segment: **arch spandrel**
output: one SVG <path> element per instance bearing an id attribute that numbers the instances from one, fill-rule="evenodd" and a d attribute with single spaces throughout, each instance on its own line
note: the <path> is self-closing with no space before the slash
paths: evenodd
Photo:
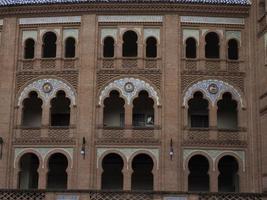
<path id="1" fill-rule="evenodd" d="M 226 92 L 230 92 L 232 95 L 233 99 L 237 100 L 242 108 L 245 108 L 245 103 L 243 98 L 239 91 L 236 89 L 231 85 L 221 80 L 210 79 L 208 80 L 203 80 L 196 83 L 189 87 L 184 93 L 183 102 L 183 106 L 186 106 L 189 99 L 193 97 L 193 95 L 196 91 L 200 91 L 203 93 L 204 97 L 208 99 L 212 104 L 214 106 L 215 106 L 217 101 L 221 98 L 222 94 Z"/>
<path id="2" fill-rule="evenodd" d="M 100 93 L 99 100 L 99 105 L 101 105 L 102 104 L 104 99 L 109 96 L 109 93 L 113 90 L 119 90 L 121 95 L 126 99 L 128 105 L 130 105 L 132 101 L 137 95 L 140 91 L 144 90 L 148 92 L 149 96 L 153 98 L 157 105 L 160 105 L 158 92 L 148 83 L 142 80 L 135 78 L 121 78 L 123 79 L 116 80 L 107 85 Z"/>
<path id="3" fill-rule="evenodd" d="M 49 78 L 45 78 L 47 79 L 40 79 L 33 82 L 27 85 L 20 93 L 18 99 L 18 106 L 20 106 L 23 100 L 28 97 L 29 92 L 34 91 L 36 91 L 44 102 L 45 104 L 49 103 L 51 99 L 55 97 L 57 92 L 60 90 L 63 90 L 68 98 L 70 99 L 72 104 L 76 106 L 76 94 L 73 88 L 59 79 Z"/>

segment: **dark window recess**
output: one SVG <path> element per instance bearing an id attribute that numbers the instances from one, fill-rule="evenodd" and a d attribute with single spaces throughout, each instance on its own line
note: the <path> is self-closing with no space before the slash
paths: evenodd
<path id="1" fill-rule="evenodd" d="M 30 92 L 29 95 L 29 97 L 24 100 L 23 103 L 22 122 L 22 126 L 35 128 L 37 127 L 41 127 L 42 111 L 42 101 L 39 97 L 38 99 L 38 94 L 35 92 Z"/>
<path id="2" fill-rule="evenodd" d="M 34 58 L 35 50 L 35 41 L 32 39 L 28 39 L 25 41 L 24 54 L 24 59 L 32 59 Z"/>
<path id="3" fill-rule="evenodd" d="M 220 50 L 219 42 L 219 38 L 217 34 L 213 32 L 211 32 L 207 34 L 205 38 L 206 43 L 205 48 L 205 57 L 208 58 L 219 58 L 220 56 L 219 50 Z"/>
<path id="4" fill-rule="evenodd" d="M 192 128 L 200 128 L 209 127 L 209 118 L 208 101 L 205 99 L 203 99 L 203 94 L 200 92 L 196 92 L 194 95 L 194 97 L 188 101 L 189 108 L 188 111 L 188 119 L 189 123 Z"/>
<path id="5" fill-rule="evenodd" d="M 208 127 L 209 125 L 209 120 L 208 116 L 202 115 L 204 116 L 200 115 L 191 115 L 191 126 L 192 128 L 201 127 Z"/>
<path id="6" fill-rule="evenodd" d="M 108 37 L 104 39 L 103 55 L 105 57 L 110 58 L 114 57 L 114 39 L 112 37 Z"/>
<path id="7" fill-rule="evenodd" d="M 48 173 L 47 174 L 47 189 L 67 189 L 68 176 L 66 170 L 68 166 L 68 161 L 64 154 L 58 153 L 54 153 L 49 159 L 48 165 L 49 169 Z"/>
<path id="8" fill-rule="evenodd" d="M 123 159 L 118 155 L 114 153 L 112 153 L 105 156 L 102 162 L 103 173 L 102 174 L 101 189 L 107 189 L 112 190 L 110 189 L 117 190 L 122 190 L 123 188 L 123 175 L 122 171 L 123 167 Z"/>
<path id="9" fill-rule="evenodd" d="M 67 38 L 65 42 L 65 57 L 68 58 L 73 58 L 75 57 L 75 53 L 76 49 L 75 39 L 70 37 L 71 38 Z"/>
<path id="10" fill-rule="evenodd" d="M 112 92 L 111 90 L 109 97 L 104 100 L 104 108 L 103 125 L 106 127 L 124 127 L 124 112 L 125 114 L 124 106 L 125 102 L 123 98 L 120 98 L 119 92 L 118 92 L 114 90 Z"/>
<path id="11" fill-rule="evenodd" d="M 234 39 L 232 39 L 228 41 L 228 59 L 233 60 L 238 60 L 238 42 Z"/>
<path id="12" fill-rule="evenodd" d="M 137 57 L 137 48 L 138 50 L 137 39 L 138 39 L 137 34 L 133 31 L 128 31 L 124 33 L 123 38 L 123 57 Z"/>
<path id="13" fill-rule="evenodd" d="M 66 97 L 64 92 L 63 91 L 59 91 L 56 96 L 56 98 L 53 98 L 51 101 L 51 110 L 50 108 L 51 114 L 51 126 L 69 126 L 70 122 L 70 100 L 67 98 Z"/>
<path id="14" fill-rule="evenodd" d="M 51 32 L 48 32 L 44 34 L 43 39 L 42 54 L 43 58 L 52 58 L 56 57 L 56 51 L 57 47 L 56 45 L 57 37 L 55 33 Z"/>
<path id="15" fill-rule="evenodd" d="M 19 189 L 38 189 L 38 182 L 39 176 L 37 170 L 38 172 L 39 164 L 39 160 L 37 156 L 35 154 L 31 153 L 27 153 L 21 157 L 20 162 L 20 168 L 18 184 Z"/>
<path id="16" fill-rule="evenodd" d="M 152 172 L 154 164 L 153 161 L 150 156 L 149 156 L 145 154 L 137 154 L 139 155 L 135 156 L 132 162 L 132 167 L 133 171 L 131 179 L 131 184 L 132 190 L 153 190 L 153 186 L 154 178 Z"/>
<path id="17" fill-rule="evenodd" d="M 146 57 L 151 58 L 156 58 L 157 56 L 157 40 L 154 38 L 153 37 L 149 37 L 146 42 Z"/>
<path id="18" fill-rule="evenodd" d="M 140 126 L 138 127 L 146 126 L 150 126 L 154 125 L 154 100 L 149 97 L 147 92 L 145 91 L 141 91 L 136 99 L 134 99 L 133 104 L 133 111 L 132 122 L 133 126 Z"/>
<path id="19" fill-rule="evenodd" d="M 201 155 L 195 155 L 189 160 L 188 165 L 189 172 L 190 172 L 188 176 L 188 191 L 203 192 L 208 192 L 209 190 L 209 173 L 208 175 L 209 167 L 209 163 L 206 157 L 205 157 Z"/>
<path id="20" fill-rule="evenodd" d="M 193 38 L 188 38 L 186 41 L 186 58 L 196 58 L 196 40 Z"/>

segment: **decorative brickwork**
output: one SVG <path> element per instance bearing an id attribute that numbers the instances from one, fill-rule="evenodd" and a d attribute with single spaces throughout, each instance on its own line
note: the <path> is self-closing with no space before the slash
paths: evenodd
<path id="1" fill-rule="evenodd" d="M 39 138 L 41 135 L 41 129 L 21 129 L 21 133 L 20 137 L 23 138 Z"/>
<path id="2" fill-rule="evenodd" d="M 70 70 L 66 71 L 60 71 L 60 73 L 55 71 L 36 72 L 21 72 L 17 73 L 16 77 L 17 81 L 16 87 L 16 91 L 20 90 L 23 85 L 30 81 L 38 78 L 43 76 L 48 77 L 58 77 L 63 79 L 67 81 L 77 90 L 78 84 L 78 71 L 76 70 Z"/>
<path id="3" fill-rule="evenodd" d="M 200 194 L 199 199 L 200 200 L 231 200 L 260 200 L 262 199 L 260 195 L 258 194 L 253 194 L 253 193 L 249 195 L 250 194 L 244 194 L 244 195 L 239 193 L 233 194 L 209 194 L 205 193 L 207 194 Z"/>
<path id="4" fill-rule="evenodd" d="M 58 138 L 63 139 L 68 138 L 70 134 L 70 130 L 68 128 L 62 129 L 64 128 L 49 128 L 48 132 L 48 136 L 52 138 Z"/>
<path id="5" fill-rule="evenodd" d="M 103 87 L 106 83 L 113 79 L 121 77 L 127 75 L 132 75 L 139 76 L 148 80 L 152 83 L 160 90 L 161 86 L 161 71 L 159 70 L 143 70 L 139 69 L 141 70 L 115 70 L 117 71 L 109 70 L 99 70 L 97 73 L 97 88 L 99 89 Z"/>
<path id="6" fill-rule="evenodd" d="M 205 79 L 210 79 L 208 78 L 217 79 L 222 79 L 238 88 L 242 91 L 244 92 L 244 73 L 238 72 L 227 73 L 225 72 L 197 72 L 191 73 L 193 72 L 188 72 L 184 71 L 183 73 L 182 71 L 182 90 L 183 90 L 190 85 L 198 80 Z"/>
<path id="7" fill-rule="evenodd" d="M 28 191 L 0 191 L 0 199 L 3 200 L 45 200 L 45 192 L 36 191 L 32 192 Z"/>
<path id="8" fill-rule="evenodd" d="M 153 199 L 153 195 L 152 194 L 140 193 L 134 193 L 136 194 L 129 193 L 111 192 L 100 192 L 102 193 L 96 192 L 91 192 L 90 195 L 90 200 L 127 200 L 151 200 Z"/>
<path id="9" fill-rule="evenodd" d="M 12 144 L 17 145 L 50 145 L 75 145 L 76 143 L 77 142 L 73 139 L 69 139 L 55 138 L 42 138 L 38 137 L 40 138 L 31 138 L 15 139 L 12 143 Z"/>

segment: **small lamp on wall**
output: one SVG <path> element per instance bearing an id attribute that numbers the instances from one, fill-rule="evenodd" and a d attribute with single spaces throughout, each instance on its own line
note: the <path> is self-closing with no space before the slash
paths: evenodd
<path id="1" fill-rule="evenodd" d="M 173 142 L 171 138 L 170 143 L 170 152 L 169 153 L 171 161 L 172 160 L 174 152 L 173 147 Z"/>
<path id="2" fill-rule="evenodd" d="M 83 137 L 82 140 L 82 144 L 81 151 L 80 152 L 83 157 L 84 160 L 85 158 L 85 146 L 86 140 L 85 142 L 85 137 Z"/>
<path id="3" fill-rule="evenodd" d="M 3 139 L 4 138 L 0 137 L 0 159 L 2 159 L 2 155 L 3 147 Z"/>

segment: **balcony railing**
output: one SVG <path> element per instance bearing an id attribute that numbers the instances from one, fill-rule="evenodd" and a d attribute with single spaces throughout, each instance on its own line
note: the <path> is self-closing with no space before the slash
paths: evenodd
<path id="1" fill-rule="evenodd" d="M 78 58 L 44 58 L 36 59 L 38 58 L 34 59 L 23 59 L 19 60 L 19 62 L 18 69 L 22 71 L 33 70 L 63 70 L 74 69 L 78 67 Z"/>
<path id="2" fill-rule="evenodd" d="M 38 127 L 22 127 L 18 126 L 20 127 L 16 127 L 15 132 L 15 138 L 18 140 L 22 139 L 27 140 L 33 140 L 40 139 L 38 140 L 45 139 L 68 139 L 73 138 L 73 137 L 75 133 L 75 127 L 69 126 L 62 126 Z"/>
<path id="3" fill-rule="evenodd" d="M 161 59 L 159 58 L 143 58 L 129 57 L 125 57 L 123 58 L 101 58 L 98 60 L 98 64 L 99 68 L 104 69 L 133 69 L 137 68 L 146 69 L 157 69 L 161 68 Z"/>
<path id="4" fill-rule="evenodd" d="M 159 127 L 153 127 L 128 127 L 124 128 L 116 127 L 98 127 L 96 131 L 97 137 L 98 142 L 101 143 L 105 142 L 112 143 L 123 143 L 127 142 L 140 143 L 158 143 L 160 140 L 161 135 L 161 131 Z"/>
<path id="5" fill-rule="evenodd" d="M 1 189 L 0 192 L 0 199 L 3 200 L 86 200 L 148 200 L 261 200 L 266 198 L 265 194 L 259 193 L 194 193 L 174 192 L 150 191 L 152 192 L 124 191 L 103 191 L 81 190 L 57 190 L 53 191 L 49 190 L 5 190 Z"/>
<path id="6" fill-rule="evenodd" d="M 222 130 L 214 128 L 215 129 L 209 128 L 211 129 L 205 128 L 194 128 L 188 129 L 187 127 L 184 131 L 184 144 L 187 145 L 214 145 L 218 146 L 223 145 L 223 146 L 227 145 L 238 146 L 245 146 L 247 142 L 246 137 L 246 132 L 244 129 L 232 130 Z"/>
<path id="7" fill-rule="evenodd" d="M 182 61 L 183 70 L 188 71 L 220 71 L 239 72 L 244 72 L 244 67 L 243 69 L 242 64 L 245 62 L 242 60 L 235 60 L 215 59 L 197 59 L 183 58 Z"/>

